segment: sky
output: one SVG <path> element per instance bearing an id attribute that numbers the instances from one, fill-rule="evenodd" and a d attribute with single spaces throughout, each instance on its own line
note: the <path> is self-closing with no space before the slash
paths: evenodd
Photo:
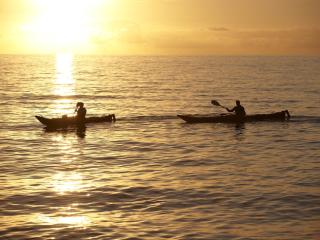
<path id="1" fill-rule="evenodd" d="M 0 54 L 48 54 L 66 51 L 82 54 L 132 55 L 315 55 L 320 56 L 320 0 L 315 0 L 0 0 Z"/>

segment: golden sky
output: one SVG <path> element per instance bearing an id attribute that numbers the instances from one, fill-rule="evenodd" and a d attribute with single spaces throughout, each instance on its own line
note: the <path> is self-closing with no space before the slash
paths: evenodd
<path id="1" fill-rule="evenodd" d="M 0 0 L 0 53 L 21 53 L 25 54 L 52 53 L 63 51 L 70 51 L 83 54 L 135 55 L 304 55 L 320 55 L 320 0 L 315 0 Z"/>

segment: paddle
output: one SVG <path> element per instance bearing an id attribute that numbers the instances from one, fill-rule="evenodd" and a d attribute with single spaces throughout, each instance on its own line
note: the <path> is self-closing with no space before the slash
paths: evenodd
<path id="1" fill-rule="evenodd" d="M 227 110 L 228 110 L 228 108 L 224 106 L 223 106 L 216 100 L 212 100 L 211 103 L 216 106 L 219 106 Z"/>

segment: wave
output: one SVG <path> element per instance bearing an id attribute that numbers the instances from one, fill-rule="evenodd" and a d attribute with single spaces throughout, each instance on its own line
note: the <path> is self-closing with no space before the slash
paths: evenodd
<path id="1" fill-rule="evenodd" d="M 175 115 L 143 115 L 139 116 L 135 116 L 129 117 L 131 116 L 125 117 L 123 117 L 117 118 L 117 121 L 125 121 L 129 122 L 138 121 L 138 122 L 145 121 L 162 121 L 174 119 L 177 119 L 177 116 Z"/>
<path id="2" fill-rule="evenodd" d="M 301 116 L 297 115 L 299 116 L 293 116 L 290 118 L 290 122 L 303 123 L 320 123 L 320 116 L 313 116 L 299 115 Z"/>
<path id="3" fill-rule="evenodd" d="M 76 102 L 80 100 L 83 101 L 101 102 L 111 100 L 123 100 L 128 98 L 128 96 L 124 96 L 123 94 L 113 94 L 95 95 L 89 94 L 61 95 L 49 94 L 45 95 L 29 94 L 25 94 L 21 95 L 5 95 L 1 97 L 0 102 L 1 104 L 6 105 L 14 105 L 15 103 L 24 104 L 35 103 L 39 104 L 44 103 L 55 101 L 64 100 L 71 100 Z M 141 99 L 140 95 L 130 95 L 129 99 L 134 100 L 141 100 Z"/>
<path id="4" fill-rule="evenodd" d="M 26 94 L 18 96 L 6 96 L 6 98 L 4 101 L 10 100 L 23 101 L 29 101 L 27 102 L 34 101 L 39 101 L 43 100 L 48 101 L 57 100 L 68 99 L 72 100 L 85 99 L 95 100 L 96 99 L 121 99 L 122 97 L 123 96 L 115 95 L 87 95 L 83 94 L 69 95 L 58 95 L 52 94 L 46 95 Z"/>

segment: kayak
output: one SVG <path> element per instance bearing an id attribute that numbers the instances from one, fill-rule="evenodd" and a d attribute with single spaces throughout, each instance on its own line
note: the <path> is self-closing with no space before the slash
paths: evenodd
<path id="1" fill-rule="evenodd" d="M 176 115 L 183 120 L 188 123 L 242 123 L 247 122 L 268 121 L 282 121 L 289 120 L 290 116 L 289 112 L 286 110 L 283 111 L 266 114 L 259 114 L 247 115 L 243 117 L 240 117 L 233 114 L 210 115 L 196 115 L 192 114 L 184 115 Z"/>
<path id="2" fill-rule="evenodd" d="M 112 122 L 116 121 L 114 113 L 109 115 L 97 117 L 91 117 L 85 118 L 85 121 L 80 121 L 75 117 L 70 117 L 64 116 L 60 118 L 47 118 L 39 115 L 35 116 L 37 120 L 47 127 L 50 128 L 65 128 L 69 126 L 83 126 L 84 124 L 91 123 L 111 122 Z"/>

